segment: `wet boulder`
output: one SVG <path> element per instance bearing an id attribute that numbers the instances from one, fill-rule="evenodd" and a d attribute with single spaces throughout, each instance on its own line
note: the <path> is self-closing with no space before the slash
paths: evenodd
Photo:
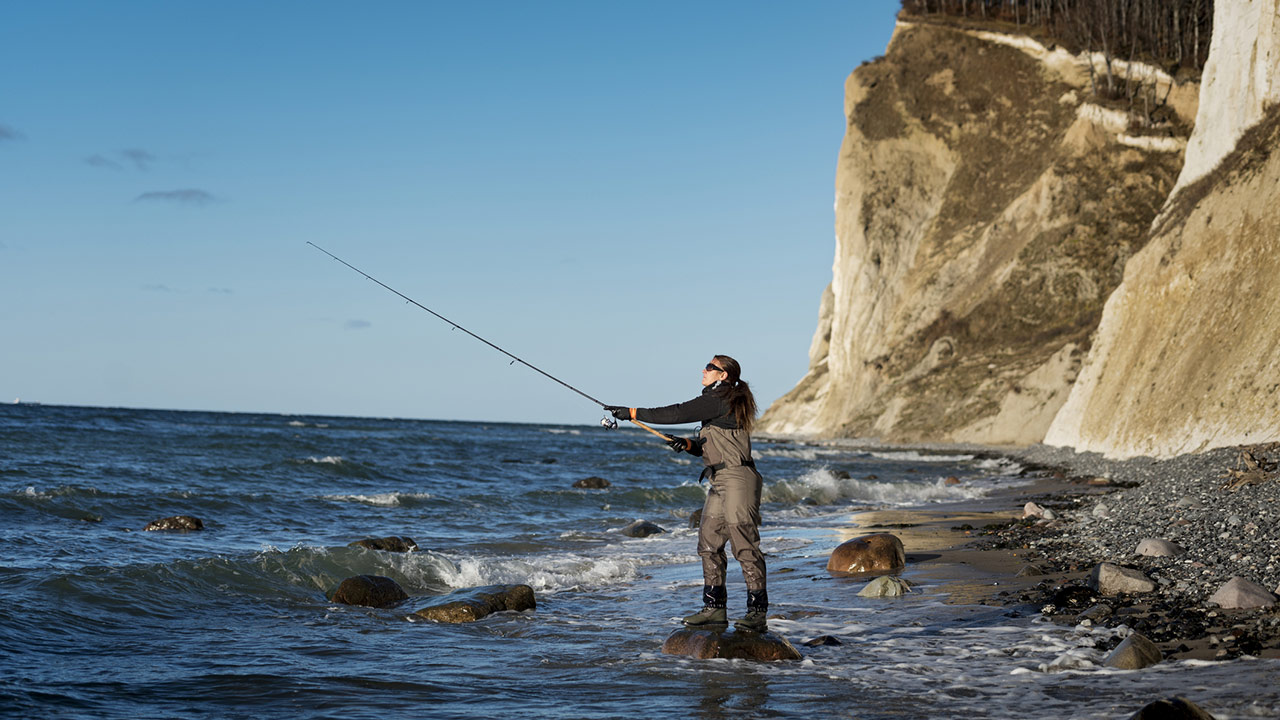
<path id="1" fill-rule="evenodd" d="M 1114 595 L 1122 593 L 1144 593 L 1154 591 L 1155 583 L 1140 571 L 1105 562 L 1095 566 L 1090 578 L 1090 586 L 1101 595 Z"/>
<path id="2" fill-rule="evenodd" d="M 1155 644 L 1143 635 L 1134 632 L 1117 646 L 1104 661 L 1105 666 L 1119 669 L 1132 670 L 1141 669 L 1158 663 L 1163 660 L 1163 654 Z"/>
<path id="3" fill-rule="evenodd" d="M 329 597 L 330 601 L 343 604 L 379 608 L 387 608 L 395 606 L 408 599 L 408 595 L 395 581 L 388 577 L 371 575 L 361 575 L 345 579 Z"/>
<path id="4" fill-rule="evenodd" d="M 1129 720 L 1214 720 L 1214 716 L 1205 711 L 1193 702 L 1183 697 L 1166 698 L 1149 704 L 1130 717 Z"/>
<path id="5" fill-rule="evenodd" d="M 667 638 L 662 647 L 663 654 L 686 656 L 701 659 L 741 659 L 759 661 L 799 660 L 803 657 L 795 647 L 784 638 L 771 632 L 758 633 L 749 631 L 683 628 L 675 631 Z"/>
<path id="6" fill-rule="evenodd" d="M 910 583 L 900 578 L 888 576 L 881 576 L 871 581 L 857 594 L 861 597 L 870 597 L 874 598 L 885 597 L 896 597 L 912 592 Z"/>
<path id="7" fill-rule="evenodd" d="M 590 489 L 602 489 L 610 487 L 611 483 L 605 478 L 594 476 L 584 478 L 573 482 L 573 488 Z"/>
<path id="8" fill-rule="evenodd" d="M 700 527 L 703 513 L 703 509 L 699 508 L 691 513 L 689 520 L 689 529 L 699 529 Z"/>
<path id="9" fill-rule="evenodd" d="M 536 602 L 533 590 L 529 585 L 491 585 L 461 590 L 436 598 L 428 605 L 415 612 L 415 616 L 428 620 L 445 623 L 462 623 L 473 622 L 496 612 L 529 610 L 536 609 Z"/>
<path id="10" fill-rule="evenodd" d="M 196 531 L 203 530 L 203 522 L 198 518 L 187 515 L 179 515 L 156 520 L 148 524 L 144 529 L 146 531 Z"/>
<path id="11" fill-rule="evenodd" d="M 620 530 L 620 533 L 629 537 L 638 538 L 642 538 L 667 532 L 665 529 L 653 523 L 643 520 L 636 520 Z"/>
<path id="12" fill-rule="evenodd" d="M 897 571 L 905 568 L 905 549 L 900 539 L 890 533 L 876 533 L 849 540 L 835 548 L 829 558 L 827 566 L 828 572 L 839 574 L 883 574 Z"/>
<path id="13" fill-rule="evenodd" d="M 381 538 L 367 538 L 349 543 L 348 547 L 360 547 L 372 550 L 377 550 L 391 552 L 409 552 L 418 549 L 418 545 L 413 539 L 408 537 L 389 536 Z"/>

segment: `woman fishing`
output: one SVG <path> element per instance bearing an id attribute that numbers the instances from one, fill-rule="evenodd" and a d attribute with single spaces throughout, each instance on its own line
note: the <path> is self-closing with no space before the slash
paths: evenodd
<path id="1" fill-rule="evenodd" d="M 682 403 L 654 408 L 606 407 L 615 418 L 660 424 L 702 423 L 696 440 L 666 435 L 673 450 L 686 452 L 703 458 L 702 478 L 710 477 L 710 488 L 702 511 L 697 550 L 703 561 L 703 609 L 684 618 L 685 625 L 692 626 L 727 625 L 726 559 L 725 546 L 727 541 L 741 567 L 747 590 L 746 615 L 734 622 L 739 629 L 760 632 L 767 631 L 766 567 L 759 545 L 760 505 L 762 481 L 752 458 L 750 435 L 758 409 L 748 384 L 740 379 L 741 369 L 736 359 L 718 354 L 702 369 L 702 392 L 698 397 Z"/>

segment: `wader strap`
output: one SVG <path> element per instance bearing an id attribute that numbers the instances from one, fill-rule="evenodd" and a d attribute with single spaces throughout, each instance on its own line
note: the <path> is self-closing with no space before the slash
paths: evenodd
<path id="1" fill-rule="evenodd" d="M 708 477 L 714 478 L 716 472 L 727 467 L 725 461 L 711 465 L 705 466 L 699 477 L 699 483 L 702 483 Z M 755 469 L 754 459 L 749 459 L 739 465 Z"/>

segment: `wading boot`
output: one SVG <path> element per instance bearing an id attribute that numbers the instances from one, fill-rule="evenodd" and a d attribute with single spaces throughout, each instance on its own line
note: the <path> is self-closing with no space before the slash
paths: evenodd
<path id="1" fill-rule="evenodd" d="M 762 633 L 767 632 L 767 613 L 768 603 L 767 592 L 764 588 L 760 590 L 748 590 L 747 597 L 747 612 L 742 618 L 735 620 L 735 626 L 738 630 Z"/>
<path id="2" fill-rule="evenodd" d="M 693 627 L 726 627 L 728 622 L 727 613 L 727 594 L 725 586 L 703 586 L 703 597 L 704 607 L 700 611 L 685 617 L 683 621 L 686 626 Z"/>

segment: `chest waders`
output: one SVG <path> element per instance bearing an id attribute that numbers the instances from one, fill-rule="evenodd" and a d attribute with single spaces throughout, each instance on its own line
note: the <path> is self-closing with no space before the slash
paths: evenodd
<path id="1" fill-rule="evenodd" d="M 701 558 L 704 578 L 704 610 L 685 619 L 688 625 L 725 623 L 727 560 L 724 546 L 729 545 L 741 568 L 747 589 L 747 616 L 737 624 L 747 629 L 763 630 L 767 600 L 765 560 L 759 546 L 760 505 L 763 479 L 756 470 L 751 454 L 750 438 L 748 432 L 707 425 L 700 430 L 705 467 L 702 476 L 711 480 L 703 510 L 698 539 L 698 553 Z"/>

